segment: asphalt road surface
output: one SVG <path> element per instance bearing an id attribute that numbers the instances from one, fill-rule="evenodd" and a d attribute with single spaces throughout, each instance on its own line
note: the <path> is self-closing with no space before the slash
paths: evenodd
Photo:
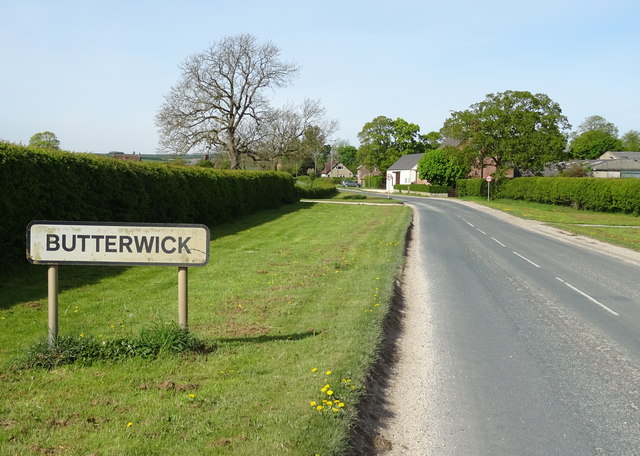
<path id="1" fill-rule="evenodd" d="M 388 389 L 387 419 L 380 430 L 379 455 L 640 455 L 640 270 L 639 255 L 631 253 L 626 260 L 519 226 L 502 218 L 473 206 L 444 199 L 404 198 L 415 208 L 413 241 L 403 287 L 406 302 L 398 353 Z"/>

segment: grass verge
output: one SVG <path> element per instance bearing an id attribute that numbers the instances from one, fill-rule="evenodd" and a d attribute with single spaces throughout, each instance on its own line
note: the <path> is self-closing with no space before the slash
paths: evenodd
<path id="1" fill-rule="evenodd" d="M 158 356 L 95 360 L 47 369 L 24 369 L 15 361 L 46 336 L 46 267 L 30 266 L 0 278 L 0 379 L 3 388 L 0 403 L 0 447 L 5 454 L 121 455 L 194 454 L 239 455 L 337 455 L 346 452 L 366 374 L 375 359 L 381 336 L 381 328 L 393 291 L 393 284 L 403 260 L 404 237 L 411 218 L 409 209 L 399 206 L 302 204 L 260 213 L 212 230 L 211 261 L 207 267 L 189 269 L 189 312 L 191 334 L 216 347 L 215 351 L 172 353 L 160 350 Z M 173 268 L 146 267 L 120 268 L 60 267 L 60 337 L 98 341 L 107 345 L 118 340 L 137 340 L 152 325 L 162 325 L 177 319 L 177 271 Z"/>
<path id="2" fill-rule="evenodd" d="M 499 199 L 488 202 L 485 198 L 469 197 L 464 199 L 488 206 L 522 218 L 537 220 L 557 227 L 566 231 L 591 237 L 606 242 L 635 250 L 640 252 L 640 217 L 629 214 L 599 212 L 579 210 L 569 207 L 514 200 Z"/>

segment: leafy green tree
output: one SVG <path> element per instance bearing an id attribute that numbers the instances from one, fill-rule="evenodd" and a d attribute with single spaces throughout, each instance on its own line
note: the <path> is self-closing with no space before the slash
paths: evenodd
<path id="1" fill-rule="evenodd" d="M 358 150 L 358 160 L 370 169 L 376 168 L 384 173 L 388 167 L 403 155 L 424 152 L 425 146 L 422 138 L 419 133 L 420 129 L 418 125 L 409 123 L 403 119 L 399 118 L 393 120 L 384 116 L 379 116 L 364 125 L 358 136 L 361 144 Z"/>
<path id="2" fill-rule="evenodd" d="M 621 140 L 622 142 L 623 150 L 628 151 L 640 151 L 640 131 L 636 130 L 630 130 L 622 136 Z"/>
<path id="3" fill-rule="evenodd" d="M 534 173 L 540 173 L 547 163 L 560 159 L 566 146 L 566 132 L 570 126 L 559 105 L 544 94 L 532 94 L 527 91 L 507 91 L 502 93 L 488 94 L 484 101 L 471 105 L 469 109 L 455 112 L 446 120 L 441 132 L 445 137 L 459 142 L 460 155 L 466 158 L 471 166 L 482 166 L 486 159 L 492 159 L 500 173 L 509 167 Z"/>
<path id="4" fill-rule="evenodd" d="M 29 141 L 29 147 L 35 147 L 45 149 L 60 150 L 60 142 L 54 133 L 49 131 L 45 131 L 34 134 Z"/>
<path id="5" fill-rule="evenodd" d="M 429 181 L 432 185 L 443 186 L 453 186 L 457 179 L 464 177 L 469 173 L 469 167 L 460 163 L 456 155 L 457 149 L 450 147 L 426 151 L 418 163 L 418 173 L 420 178 Z"/>
<path id="6" fill-rule="evenodd" d="M 623 150 L 623 145 L 622 141 L 604 130 L 588 130 L 576 137 L 571 143 L 569 152 L 570 156 L 576 159 L 595 159 L 602 155 L 605 151 L 619 151 Z"/>
<path id="7" fill-rule="evenodd" d="M 357 148 L 350 145 L 346 144 L 340 144 L 336 147 L 337 155 L 338 160 L 344 164 L 348 168 L 354 172 L 358 166 Z"/>
<path id="8" fill-rule="evenodd" d="M 422 141 L 425 147 L 425 150 L 433 150 L 439 148 L 442 143 L 442 134 L 436 131 L 432 131 L 427 134 L 422 136 Z"/>

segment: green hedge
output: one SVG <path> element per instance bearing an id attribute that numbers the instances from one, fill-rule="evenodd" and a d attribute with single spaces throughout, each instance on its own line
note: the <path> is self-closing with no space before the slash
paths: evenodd
<path id="1" fill-rule="evenodd" d="M 364 181 L 364 185 L 366 188 L 370 188 L 381 189 L 385 188 L 386 182 L 386 178 L 383 176 L 379 176 L 369 175 L 365 177 Z"/>
<path id="2" fill-rule="evenodd" d="M 491 182 L 491 197 L 510 199 L 518 199 L 549 204 L 566 205 L 582 209 L 606 212 L 618 212 L 640 214 L 640 179 L 575 178 L 567 177 L 525 177 L 512 179 L 503 179 Z M 463 179 L 457 181 L 458 196 L 487 196 L 487 183 L 482 179 Z"/>
<path id="3" fill-rule="evenodd" d="M 500 186 L 499 191 L 495 196 L 501 198 L 518 199 L 558 205 L 570 205 L 580 209 L 608 212 L 618 212 L 640 214 L 640 179 L 573 178 L 567 177 L 546 178 L 540 177 L 532 177 L 530 178 L 518 178 L 504 181 Z"/>
<path id="4" fill-rule="evenodd" d="M 292 177 L 284 172 L 220 171 L 196 167 L 183 167 L 158 164 L 130 162 L 92 155 L 40 150 L 0 142 L 0 265 L 25 259 L 25 232 L 27 224 L 33 220 L 178 223 L 199 223 L 212 226 L 250 212 L 297 201 L 297 196 Z"/>
<path id="5" fill-rule="evenodd" d="M 330 198 L 339 193 L 336 187 L 304 187 L 296 185 L 297 194 L 299 198 L 312 199 L 317 199 Z"/>
<path id="6" fill-rule="evenodd" d="M 481 196 L 484 180 L 479 178 L 474 178 L 472 179 L 459 179 L 456 183 L 457 193 L 459 197 L 470 196 Z M 484 190 L 486 197 L 486 187 Z"/>

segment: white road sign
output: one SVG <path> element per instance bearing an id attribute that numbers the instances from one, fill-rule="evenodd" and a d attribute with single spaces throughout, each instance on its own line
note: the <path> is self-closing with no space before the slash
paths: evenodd
<path id="1" fill-rule="evenodd" d="M 128 224 L 81 222 L 33 221 L 27 228 L 27 259 L 33 264 L 100 264 L 123 265 L 159 265 L 185 267 L 207 265 L 209 258 L 209 248 L 210 234 L 208 228 L 203 225 L 159 224 Z"/>

